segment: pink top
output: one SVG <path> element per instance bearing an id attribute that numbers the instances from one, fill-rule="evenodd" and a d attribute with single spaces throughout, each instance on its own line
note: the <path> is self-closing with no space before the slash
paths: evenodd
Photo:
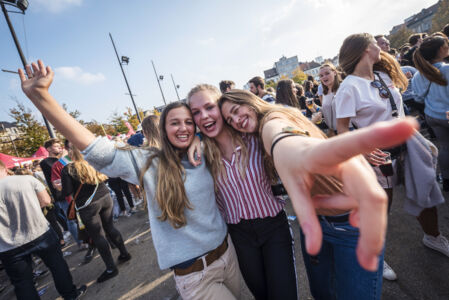
<path id="1" fill-rule="evenodd" d="M 276 216 L 283 208 L 285 203 L 281 197 L 276 197 L 272 194 L 270 181 L 264 170 L 263 155 L 262 149 L 258 138 L 254 136 L 248 136 L 243 138 L 248 148 L 248 164 L 245 173 L 245 179 L 241 178 L 236 157 L 241 155 L 241 146 L 237 147 L 232 155 L 231 162 L 222 157 L 227 179 L 220 177 L 216 182 L 217 187 L 216 198 L 219 208 L 227 224 L 235 224 L 239 223 L 241 219 L 252 219 L 270 217 Z"/>

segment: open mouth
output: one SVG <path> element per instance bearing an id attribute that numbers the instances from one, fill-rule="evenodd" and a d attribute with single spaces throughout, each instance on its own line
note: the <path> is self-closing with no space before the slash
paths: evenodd
<path id="1" fill-rule="evenodd" d="M 187 142 L 189 139 L 189 135 L 187 134 L 183 134 L 181 135 L 176 135 L 176 137 L 179 141 L 183 142 Z"/>
<path id="2" fill-rule="evenodd" d="M 247 126 L 249 121 L 248 118 L 249 117 L 245 117 L 241 123 L 240 124 L 240 128 L 242 129 L 246 129 Z"/>
<path id="3" fill-rule="evenodd" d="M 204 124 L 203 123 L 203 127 L 207 133 L 208 132 L 209 132 L 214 130 L 216 126 L 215 127 L 216 123 L 215 121 L 210 121 L 212 122 L 208 122 Z"/>

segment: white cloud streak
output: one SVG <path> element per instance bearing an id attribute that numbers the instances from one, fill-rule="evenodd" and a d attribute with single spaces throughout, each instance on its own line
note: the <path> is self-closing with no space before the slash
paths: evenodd
<path id="1" fill-rule="evenodd" d="M 32 5 L 36 5 L 37 8 L 42 9 L 48 11 L 52 13 L 59 13 L 70 8 L 70 7 L 77 6 L 81 6 L 83 1 L 84 0 L 34 0 L 33 2 L 32 0 Z"/>
<path id="2" fill-rule="evenodd" d="M 78 83 L 84 85 L 89 85 L 103 81 L 107 78 L 101 73 L 96 73 L 96 74 L 85 72 L 79 67 L 75 66 L 76 67 L 59 67 L 55 69 L 58 77 L 66 80 Z"/>

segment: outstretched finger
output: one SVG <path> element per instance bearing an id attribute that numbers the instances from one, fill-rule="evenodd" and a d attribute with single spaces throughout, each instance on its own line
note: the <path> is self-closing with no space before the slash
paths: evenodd
<path id="1" fill-rule="evenodd" d="M 317 218 L 314 206 L 310 197 L 310 191 L 305 181 L 297 180 L 297 176 L 292 176 L 288 174 L 283 174 L 282 170 L 279 174 L 283 183 L 283 184 L 287 191 L 300 224 L 302 230 L 306 238 L 305 242 L 307 254 L 316 255 L 320 251 L 322 242 L 322 230 Z"/>
<path id="2" fill-rule="evenodd" d="M 22 83 L 27 80 L 27 79 L 23 70 L 22 69 L 18 69 L 19 77 L 21 81 L 21 83 Z"/>
<path id="3" fill-rule="evenodd" d="M 40 71 L 43 76 L 46 76 L 47 74 L 47 72 L 44 64 L 42 60 L 39 59 L 38 62 L 38 66 Z"/>
<path id="4" fill-rule="evenodd" d="M 26 65 L 25 68 L 26 73 L 28 78 L 32 78 L 33 77 L 33 73 L 30 65 Z"/>
<path id="5" fill-rule="evenodd" d="M 371 271 L 377 270 L 378 264 L 378 257 L 383 249 L 385 238 L 387 219 L 387 206 L 388 201 L 386 193 L 378 183 L 373 170 L 368 166 L 364 160 L 359 159 L 359 157 L 355 157 L 342 164 L 340 176 L 343 182 L 343 187 L 345 194 L 349 195 L 359 202 L 358 217 L 360 233 L 357 249 L 357 255 L 360 265 L 364 268 Z"/>
<path id="6" fill-rule="evenodd" d="M 320 173 L 324 171 L 330 166 L 334 166 L 356 155 L 370 152 L 377 148 L 388 148 L 396 146 L 404 142 L 413 135 L 418 127 L 417 121 L 413 118 L 403 118 L 403 119 L 386 122 L 380 122 L 368 127 L 333 137 L 321 143 L 317 143 L 310 151 L 314 152 L 307 164 L 314 169 L 309 171 Z"/>
<path id="7" fill-rule="evenodd" d="M 32 65 L 33 75 L 34 76 L 38 76 L 40 73 L 39 66 L 34 62 L 32 62 L 31 67 Z"/>

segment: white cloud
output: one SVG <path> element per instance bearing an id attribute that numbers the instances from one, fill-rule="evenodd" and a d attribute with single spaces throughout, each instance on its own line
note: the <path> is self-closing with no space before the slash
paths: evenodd
<path id="1" fill-rule="evenodd" d="M 52 13 L 58 13 L 63 11 L 73 6 L 81 6 L 83 1 L 84 0 L 35 0 L 29 5 L 36 5 L 36 7 L 50 11 Z"/>
<path id="2" fill-rule="evenodd" d="M 211 37 L 212 38 L 209 38 L 197 40 L 197 42 L 201 45 L 205 46 L 210 45 L 215 42 L 215 39 Z"/>
<path id="3" fill-rule="evenodd" d="M 57 77 L 76 82 L 84 85 L 88 85 L 103 81 L 107 78 L 101 73 L 96 73 L 96 74 L 85 72 L 79 67 L 75 66 L 76 67 L 60 67 L 55 69 L 56 74 L 57 72 Z"/>

